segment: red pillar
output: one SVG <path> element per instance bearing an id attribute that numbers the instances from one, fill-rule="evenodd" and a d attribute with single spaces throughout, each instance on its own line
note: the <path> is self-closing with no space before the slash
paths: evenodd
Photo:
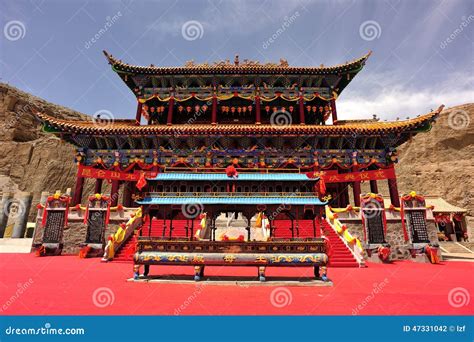
<path id="1" fill-rule="evenodd" d="M 132 205 L 132 190 L 133 182 L 124 182 L 123 194 L 123 198 L 122 201 L 124 206 L 127 207 L 131 207 Z"/>
<path id="2" fill-rule="evenodd" d="M 334 124 L 336 123 L 338 119 L 337 118 L 337 113 L 335 99 L 331 99 L 330 102 L 331 109 L 332 113 L 332 117 L 333 123 Z"/>
<path id="3" fill-rule="evenodd" d="M 118 196 L 119 188 L 120 184 L 118 180 L 114 180 L 112 181 L 111 196 L 111 206 L 117 206 L 118 202 Z"/>
<path id="4" fill-rule="evenodd" d="M 213 95 L 212 100 L 212 114 L 211 121 L 212 125 L 216 125 L 217 123 L 217 105 L 218 107 L 217 100 L 217 96 L 215 95 Z"/>
<path id="5" fill-rule="evenodd" d="M 391 204 L 396 207 L 400 207 L 400 200 L 398 190 L 397 182 L 396 178 L 392 178 L 394 179 L 388 179 L 388 183 L 389 191 L 390 196 Z"/>
<path id="6" fill-rule="evenodd" d="M 261 124 L 261 109 L 260 98 L 258 94 L 255 98 L 255 103 L 256 119 L 256 123 L 257 125 Z"/>
<path id="7" fill-rule="evenodd" d="M 171 96 L 168 105 L 169 105 L 168 109 L 167 124 L 168 125 L 172 125 L 173 116 L 174 104 L 174 96 Z"/>
<path id="8" fill-rule="evenodd" d="M 305 125 L 305 121 L 304 104 L 304 100 L 303 95 L 300 95 L 299 100 L 299 109 L 300 123 L 301 125 Z"/>
<path id="9" fill-rule="evenodd" d="M 370 189 L 371 193 L 375 193 L 376 195 L 378 192 L 378 188 L 377 181 L 375 180 L 370 180 Z"/>
<path id="10" fill-rule="evenodd" d="M 142 105 L 142 103 L 138 101 L 136 116 L 136 125 L 140 125 L 141 121 Z"/>
<path id="11" fill-rule="evenodd" d="M 95 183 L 94 192 L 96 194 L 101 194 L 102 190 L 103 179 L 101 179 L 97 178 Z"/>
<path id="12" fill-rule="evenodd" d="M 83 191 L 84 181 L 84 177 L 77 176 L 76 181 L 75 189 L 73 199 L 73 205 L 76 205 L 81 203 Z"/>
<path id="13" fill-rule="evenodd" d="M 356 207 L 360 207 L 360 203 L 361 187 L 361 183 L 360 181 L 357 181 L 353 182 L 353 190 L 354 204 Z M 353 172 L 357 172 L 358 170 L 358 166 L 357 164 L 353 166 L 352 170 Z"/>

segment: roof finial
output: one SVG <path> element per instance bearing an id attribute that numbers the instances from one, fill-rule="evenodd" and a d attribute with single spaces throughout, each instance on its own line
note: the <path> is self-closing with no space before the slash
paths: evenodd
<path id="1" fill-rule="evenodd" d="M 234 63 L 236 67 L 237 66 L 239 65 L 239 55 L 235 55 Z"/>

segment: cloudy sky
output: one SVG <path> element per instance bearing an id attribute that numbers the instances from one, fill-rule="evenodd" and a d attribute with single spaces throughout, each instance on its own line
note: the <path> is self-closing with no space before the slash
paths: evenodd
<path id="1" fill-rule="evenodd" d="M 131 64 L 171 66 L 182 65 L 189 59 L 199 62 L 233 59 L 236 53 L 242 58 L 268 62 L 286 58 L 291 65 L 302 66 L 333 65 L 359 57 L 370 50 L 374 52 L 363 69 L 338 99 L 338 111 L 340 119 L 367 118 L 375 113 L 383 119 L 412 117 L 427 112 L 441 104 L 451 106 L 474 101 L 474 1 L 466 0 L 429 1 L 421 0 L 352 1 L 348 0 L 322 1 L 262 0 L 230 1 L 218 0 L 114 1 L 2 0 L 0 4 L 1 25 L 4 34 L 0 37 L 0 80 L 48 100 L 91 115 L 104 109 L 121 118 L 132 118 L 136 109 L 136 100 L 130 91 L 110 68 L 102 54 L 103 49 Z"/>

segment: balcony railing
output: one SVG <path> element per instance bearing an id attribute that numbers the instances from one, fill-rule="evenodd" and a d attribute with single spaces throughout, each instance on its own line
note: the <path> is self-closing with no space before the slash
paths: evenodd
<path id="1" fill-rule="evenodd" d="M 315 193 L 307 192 L 149 192 L 145 194 L 145 197 L 150 197 L 154 198 L 161 197 L 205 197 L 209 198 L 236 197 L 287 197 L 285 198 L 291 197 L 295 198 L 304 197 L 316 197 Z"/>

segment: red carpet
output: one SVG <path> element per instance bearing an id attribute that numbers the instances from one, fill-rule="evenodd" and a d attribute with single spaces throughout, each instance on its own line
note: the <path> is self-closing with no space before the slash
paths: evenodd
<path id="1" fill-rule="evenodd" d="M 39 258 L 31 254 L 2 254 L 0 262 L 1 277 L 0 286 L 0 314 L 44 315 L 65 314 L 109 314 L 136 315 L 141 314 L 228 315 L 233 314 L 320 315 L 324 314 L 397 315 L 420 314 L 439 315 L 472 314 L 474 310 L 474 299 L 467 300 L 474 291 L 474 263 L 462 262 L 446 262 L 440 265 L 418 264 L 407 261 L 386 265 L 370 264 L 368 268 L 329 268 L 329 276 L 334 282 L 334 287 L 292 287 L 254 286 L 250 287 L 216 285 L 136 283 L 126 281 L 132 274 L 132 265 L 125 263 L 100 263 L 98 259 L 80 259 L 76 256 L 45 257 Z M 255 276 L 255 268 L 231 268 L 211 267 L 205 270 L 208 275 L 240 275 Z M 267 270 L 268 277 L 274 275 L 293 277 L 311 276 L 312 270 L 308 268 L 297 269 L 282 268 Z M 166 274 L 173 270 L 180 274 L 193 275 L 192 267 L 173 268 L 169 267 L 152 267 L 152 274 Z M 95 290 L 103 294 L 96 297 L 96 306 L 93 299 Z M 452 290 L 456 291 L 450 302 L 448 295 Z"/>

